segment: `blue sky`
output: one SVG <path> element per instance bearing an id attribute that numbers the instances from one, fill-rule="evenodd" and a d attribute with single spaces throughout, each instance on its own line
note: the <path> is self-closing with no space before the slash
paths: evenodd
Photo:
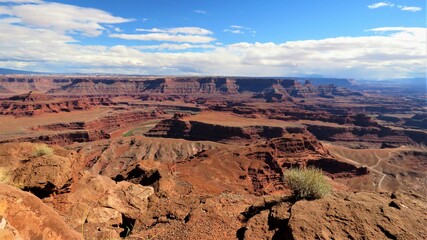
<path id="1" fill-rule="evenodd" d="M 340 77 L 378 79 L 395 78 L 424 77 L 426 72 L 426 13 L 424 0 L 387 1 L 345 0 L 308 0 L 290 1 L 284 0 L 262 1 L 249 0 L 219 1 L 207 0 L 203 1 L 131 0 L 111 1 L 97 0 L 55 1 L 31 0 L 0 0 L 0 67 L 51 72 L 86 72 L 144 74 L 272 76 L 295 76 L 316 75 Z"/>

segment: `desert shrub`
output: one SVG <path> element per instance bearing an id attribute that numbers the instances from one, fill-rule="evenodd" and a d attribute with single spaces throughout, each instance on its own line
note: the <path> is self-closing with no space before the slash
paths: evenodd
<path id="1" fill-rule="evenodd" d="M 297 200 L 302 199 L 318 199 L 323 197 L 331 191 L 331 185 L 328 183 L 321 170 L 316 168 L 308 168 L 300 169 L 294 168 L 296 169 L 289 169 L 284 172 L 284 180 L 287 185 L 292 191 L 293 195 Z"/>
<path id="2" fill-rule="evenodd" d="M 45 144 L 40 144 L 35 147 L 33 155 L 36 157 L 38 157 L 48 155 L 52 155 L 54 150 Z"/>

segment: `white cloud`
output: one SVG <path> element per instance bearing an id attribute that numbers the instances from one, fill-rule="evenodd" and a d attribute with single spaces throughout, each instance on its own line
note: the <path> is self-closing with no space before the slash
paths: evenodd
<path id="1" fill-rule="evenodd" d="M 408 11 L 415 12 L 420 11 L 423 9 L 420 7 L 416 7 L 402 6 L 401 9 L 403 11 Z"/>
<path id="2" fill-rule="evenodd" d="M 0 0 L 0 3 L 41 3 L 44 1 L 40 0 Z"/>
<path id="3" fill-rule="evenodd" d="M 148 32 L 143 34 L 110 34 L 109 37 L 113 38 L 117 38 L 129 40 L 154 41 L 182 42 L 193 43 L 207 43 L 215 41 L 216 39 L 210 36 L 214 33 L 204 28 L 196 27 L 179 27 L 175 28 L 167 28 L 163 29 L 157 28 L 146 29 L 140 28 L 136 29 L 136 31 L 143 32 Z"/>
<path id="4" fill-rule="evenodd" d="M 401 10 L 404 11 L 409 11 L 414 12 L 421 11 L 422 9 L 421 7 L 411 6 L 407 6 L 397 5 L 393 3 L 389 2 L 378 2 L 370 5 L 368 5 L 368 8 L 373 9 L 384 7 L 389 7 L 393 8 L 396 7 Z"/>
<path id="5" fill-rule="evenodd" d="M 165 29 L 153 28 L 151 29 L 137 28 L 136 31 L 146 32 L 157 33 L 165 33 L 173 35 L 176 34 L 180 34 L 199 35 L 211 35 L 214 33 L 206 29 L 198 27 L 178 27 L 176 28 L 169 28 Z"/>
<path id="6" fill-rule="evenodd" d="M 128 22 L 133 20 L 113 16 L 109 13 L 104 11 L 92 8 L 85 8 L 71 5 L 56 3 L 50 3 L 40 2 L 40 4 L 24 4 L 11 6 L 6 8 L 9 14 L 20 18 L 22 23 L 34 27 L 39 27 L 54 30 L 58 32 L 69 33 L 80 33 L 89 36 L 99 36 L 105 28 L 100 24 L 114 24 Z"/>
<path id="7" fill-rule="evenodd" d="M 193 11 L 196 13 L 201 14 L 206 14 L 208 13 L 204 10 L 197 9 Z"/>
<path id="8" fill-rule="evenodd" d="M 13 15 L 12 10 L 11 12 L 10 8 L 2 6 L 0 6 L 0 15 Z"/>
<path id="9" fill-rule="evenodd" d="M 387 2 L 379 2 L 375 3 L 367 6 L 369 7 L 367 8 L 374 9 L 382 7 L 393 7 L 394 5 L 394 4 Z"/>
<path id="10" fill-rule="evenodd" d="M 196 44 L 198 45 L 186 43 L 181 44 L 177 44 L 163 43 L 164 44 L 154 45 L 148 45 L 133 47 L 137 49 L 148 50 L 179 50 L 194 49 L 198 48 L 201 49 L 210 49 L 215 48 L 215 46 L 210 44 Z"/>
<path id="11" fill-rule="evenodd" d="M 150 33 L 146 34 L 109 34 L 108 36 L 112 38 L 118 38 L 128 40 L 152 41 L 159 41 L 178 42 L 199 43 L 207 43 L 211 42 L 215 40 L 215 38 L 207 36 L 195 35 L 173 35 L 165 33 Z"/>
<path id="12" fill-rule="evenodd" d="M 99 45 L 83 45 L 68 33 L 77 32 L 94 36 L 105 29 L 114 31 L 115 23 L 127 20 L 96 9 L 87 16 L 75 11 L 77 7 L 66 5 L 61 9 L 51 8 L 58 12 L 57 18 L 52 16 L 54 12 L 46 15 L 53 23 L 39 22 L 31 18 L 30 14 L 12 8 L 25 5 L 12 5 L 6 8 L 13 12 L 6 18 L 0 18 L 0 67 L 4 67 L 49 72 L 53 71 L 62 72 L 102 72 L 152 74 L 192 74 L 215 75 L 282 76 L 314 74 L 339 77 L 369 78 L 373 79 L 415 77 L 426 76 L 426 28 L 388 27 L 374 28 L 365 32 L 365 36 L 355 37 L 339 37 L 316 40 L 292 41 L 282 43 L 260 42 L 250 43 L 242 42 L 228 45 L 214 42 L 213 33 L 207 29 L 192 27 L 161 29 L 160 28 L 144 29 L 141 34 L 110 34 L 110 36 L 126 39 L 178 42 L 144 46 L 133 46 L 118 45 L 110 47 Z M 233 25 L 226 29 L 245 31 L 250 34 L 253 30 L 243 26 Z M 29 8 L 32 14 L 41 14 L 39 9 Z M 77 21 L 80 16 L 83 22 Z"/>
<path id="13" fill-rule="evenodd" d="M 251 36 L 255 36 L 256 32 L 256 31 L 248 27 L 246 27 L 238 25 L 230 25 L 230 26 L 222 31 L 227 32 L 234 34 L 244 34 L 248 33 L 253 35 Z"/>
<path id="14" fill-rule="evenodd" d="M 244 32 L 242 30 L 238 29 L 226 29 L 222 30 L 225 32 L 229 32 L 233 34 L 243 34 Z"/>
<path id="15" fill-rule="evenodd" d="M 327 76 L 364 78 L 395 78 L 425 75 L 426 55 L 426 28 L 387 27 L 370 29 L 368 36 L 358 37 L 341 37 L 318 40 L 294 41 L 279 44 L 273 43 L 239 43 L 221 46 L 182 44 L 166 44 L 132 47 L 120 45 L 111 47 L 101 46 L 85 46 L 74 43 L 72 38 L 50 31 L 33 29 L 4 23 L 0 23 L 0 28 L 5 30 L 0 33 L 0 66 L 17 67 L 25 66 L 33 70 L 51 71 L 62 67 L 68 71 L 91 72 L 95 71 L 104 72 L 151 74 L 191 74 L 224 75 L 284 76 L 307 74 L 321 74 Z M 189 50 L 196 46 L 207 49 L 202 52 L 196 52 Z M 162 49 L 171 50 L 188 50 L 183 52 L 155 52 Z M 15 36 L 12 42 L 8 39 L 10 35 Z M 154 50 L 154 52 L 142 52 L 145 50 Z"/>

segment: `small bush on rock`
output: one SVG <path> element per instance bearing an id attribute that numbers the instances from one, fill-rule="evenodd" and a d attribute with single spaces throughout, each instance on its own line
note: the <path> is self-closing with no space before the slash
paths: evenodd
<path id="1" fill-rule="evenodd" d="M 289 169 L 285 171 L 283 176 L 284 180 L 287 185 L 292 191 L 293 195 L 297 200 L 302 199 L 309 199 L 309 200 L 321 198 L 328 194 L 331 190 L 331 185 L 327 181 L 327 180 L 320 169 L 313 168 L 295 169 Z"/>
<path id="2" fill-rule="evenodd" d="M 32 154 L 36 157 L 44 156 L 47 155 L 52 155 L 53 153 L 53 149 L 48 146 L 45 144 L 39 144 L 41 145 L 37 145 L 34 150 L 34 154 Z"/>

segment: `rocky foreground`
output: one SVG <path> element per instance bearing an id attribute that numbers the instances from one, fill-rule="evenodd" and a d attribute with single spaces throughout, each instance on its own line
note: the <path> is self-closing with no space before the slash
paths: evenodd
<path id="1" fill-rule="evenodd" d="M 212 162 L 210 168 L 193 162 L 203 163 L 203 153 L 216 150 L 219 157 L 232 161 L 237 161 L 220 154 L 224 149 L 221 144 L 210 142 L 193 142 L 182 140 L 167 140 L 160 145 L 156 141 L 140 138 L 114 141 L 107 141 L 90 145 L 76 146 L 74 150 L 54 146 L 52 154 L 34 156 L 33 151 L 39 144 L 25 143 L 10 143 L 0 145 L 0 165 L 1 171 L 0 198 L 0 239 L 118 239 L 122 237 L 128 239 L 414 239 L 427 239 L 427 233 L 424 227 L 427 220 L 427 205 L 425 197 L 415 193 L 353 192 L 336 183 L 333 193 L 320 200 L 294 202 L 285 189 L 267 186 L 275 182 L 273 175 L 266 175 L 270 180 L 262 180 L 263 174 L 258 175 L 253 172 L 257 166 L 250 166 L 246 177 L 243 170 L 236 180 L 231 175 L 212 175 L 216 177 L 230 176 L 221 180 L 229 190 L 218 189 L 218 182 L 203 182 L 203 175 L 195 169 L 212 169 Z M 323 159 L 327 154 L 321 145 L 313 145 L 311 154 L 305 158 L 315 161 L 317 153 Z M 239 149 L 240 153 L 253 157 L 250 151 L 259 152 L 261 146 Z M 126 161 L 130 153 L 139 154 L 141 161 Z M 190 168 L 192 163 L 194 168 L 191 175 L 186 174 L 183 167 Z M 281 146 L 283 153 L 296 145 Z M 140 152 L 129 150 L 135 145 L 139 146 Z M 245 178 L 252 183 L 245 186 Z M 274 193 L 265 197 L 264 192 Z M 191 164 L 184 159 L 192 158 Z M 274 157 L 270 166 L 274 166 Z"/>

